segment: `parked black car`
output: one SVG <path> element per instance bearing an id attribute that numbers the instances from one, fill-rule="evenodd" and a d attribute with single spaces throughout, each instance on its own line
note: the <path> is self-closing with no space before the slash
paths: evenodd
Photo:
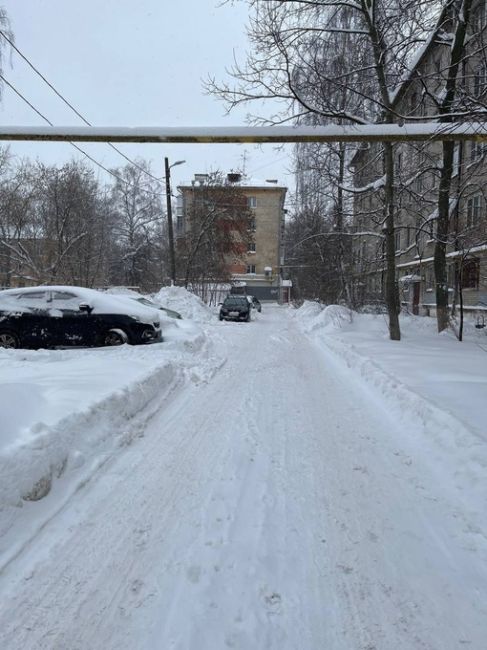
<path id="1" fill-rule="evenodd" d="M 94 290 L 78 287 L 52 286 L 42 286 L 13 290 L 0 291 L 0 347 L 16 348 L 23 347 L 87 346 L 120 345 L 124 343 L 141 344 L 162 340 L 159 313 L 155 310 L 126 299 L 103 294 Z"/>
<path id="2" fill-rule="evenodd" d="M 256 309 L 259 313 L 260 313 L 262 309 L 260 301 L 254 296 L 251 295 L 247 295 L 247 299 L 252 308 Z"/>
<path id="3" fill-rule="evenodd" d="M 230 295 L 225 299 L 220 308 L 219 319 L 221 320 L 250 321 L 251 307 L 246 297 L 244 296 Z"/>

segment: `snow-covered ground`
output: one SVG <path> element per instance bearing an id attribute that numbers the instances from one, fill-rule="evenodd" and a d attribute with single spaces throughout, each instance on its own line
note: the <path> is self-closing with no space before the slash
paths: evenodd
<path id="1" fill-rule="evenodd" d="M 162 344 L 99 350 L 0 351 L 0 568 L 0 647 L 9 649 L 130 650 L 213 650 L 233 647 L 242 650 L 420 650 L 486 649 L 487 630 L 487 576 L 485 391 L 487 375 L 482 338 L 459 345 L 452 337 L 433 334 L 431 321 L 410 318 L 403 322 L 403 342 L 391 343 L 383 317 L 355 315 L 351 323 L 343 310 L 306 304 L 299 310 L 266 306 L 251 323 L 219 323 L 216 315 L 182 290 L 171 288 L 159 297 L 167 306 L 198 320 L 171 321 Z"/>

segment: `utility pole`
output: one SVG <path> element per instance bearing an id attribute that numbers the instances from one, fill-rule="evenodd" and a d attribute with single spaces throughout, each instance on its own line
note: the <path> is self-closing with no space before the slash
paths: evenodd
<path id="1" fill-rule="evenodd" d="M 168 225 L 169 252 L 170 254 L 170 276 L 172 285 L 175 285 L 176 281 L 175 251 L 174 244 L 174 236 L 172 214 L 170 179 L 170 168 L 168 158 L 165 156 L 165 172 L 166 194 L 167 215 Z"/>
<path id="2" fill-rule="evenodd" d="M 170 178 L 170 169 L 175 166 L 185 163 L 185 160 L 181 160 L 177 161 L 171 165 L 169 165 L 169 161 L 167 157 L 165 157 L 165 173 L 166 195 L 167 214 L 168 224 L 168 235 L 169 243 L 171 279 L 172 286 L 176 284 L 176 273 L 175 250 L 174 235 L 172 215 L 171 193 Z"/>

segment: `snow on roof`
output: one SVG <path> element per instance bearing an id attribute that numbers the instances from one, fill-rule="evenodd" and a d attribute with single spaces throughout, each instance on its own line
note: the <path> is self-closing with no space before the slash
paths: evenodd
<path id="1" fill-rule="evenodd" d="M 399 278 L 398 282 L 402 283 L 411 282 L 417 282 L 421 281 L 421 276 L 414 274 L 409 274 Z"/>
<path id="2" fill-rule="evenodd" d="M 266 180 L 247 177 L 243 175 L 241 180 L 234 182 L 228 182 L 227 178 L 222 179 L 224 185 L 231 187 L 254 189 L 272 189 L 287 190 L 287 186 L 280 184 L 273 179 Z M 200 186 L 198 179 L 196 178 L 191 181 L 185 181 L 179 184 L 178 187 L 183 188 L 190 188 L 204 186 L 204 180 Z M 200 176 L 199 174 L 194 176 Z"/>

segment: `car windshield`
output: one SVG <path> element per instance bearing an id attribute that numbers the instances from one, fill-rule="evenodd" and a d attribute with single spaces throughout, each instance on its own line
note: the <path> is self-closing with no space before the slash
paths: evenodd
<path id="1" fill-rule="evenodd" d="M 244 305 L 246 304 L 246 300 L 245 298 L 237 297 L 230 297 L 225 299 L 225 303 L 224 301 L 225 306 L 235 306 Z"/>

